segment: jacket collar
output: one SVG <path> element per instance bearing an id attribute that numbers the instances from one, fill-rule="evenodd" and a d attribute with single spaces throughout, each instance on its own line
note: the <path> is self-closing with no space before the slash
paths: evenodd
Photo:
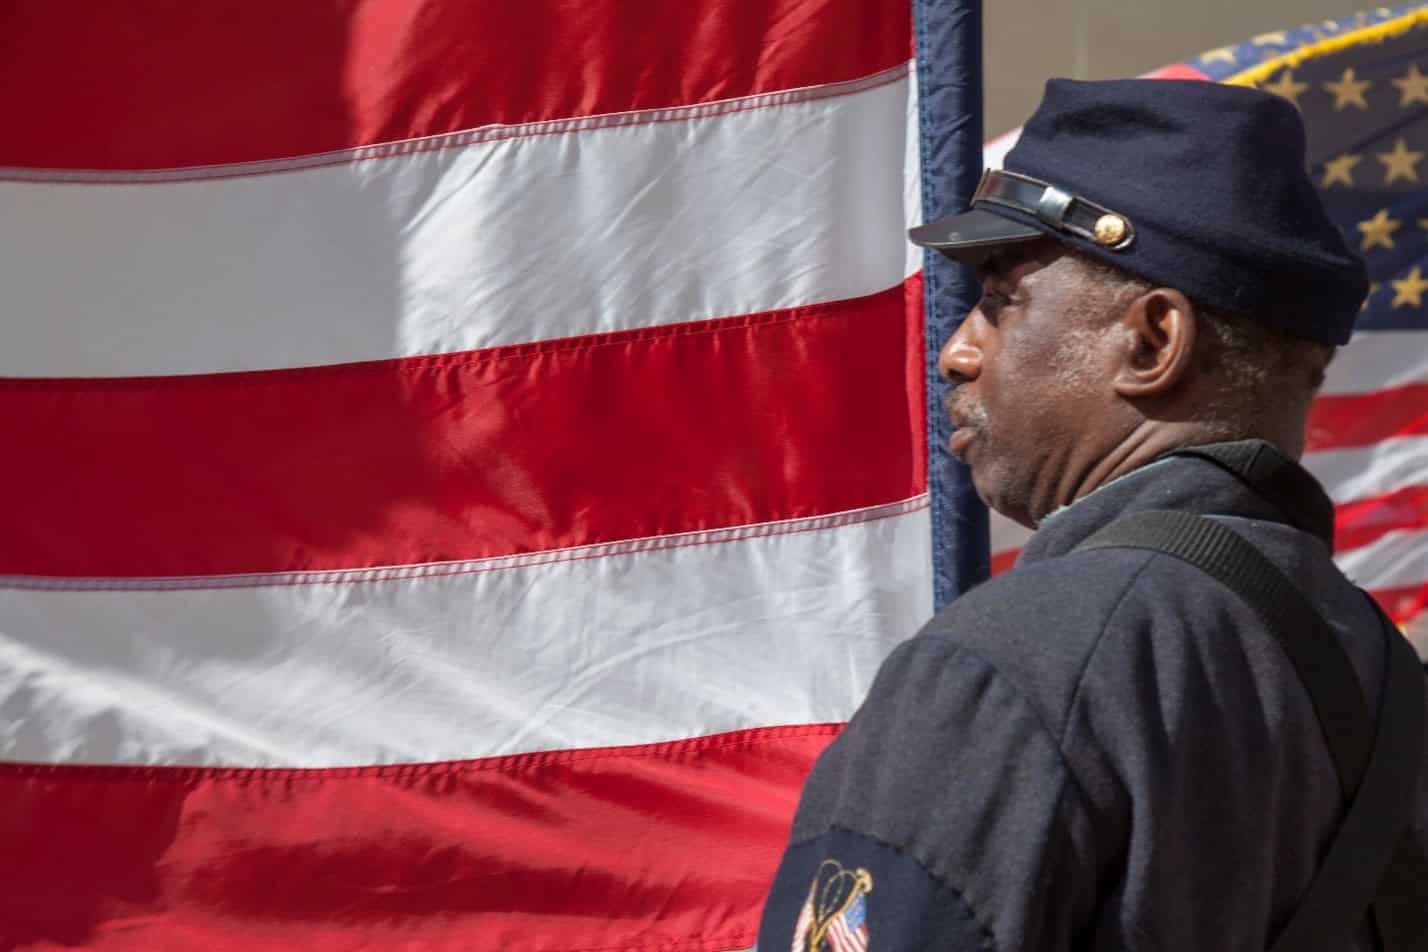
<path id="1" fill-rule="evenodd" d="M 1168 509 L 1207 515 L 1233 516 L 1288 525 L 1314 535 L 1332 553 L 1334 512 L 1332 503 L 1312 475 L 1272 445 L 1257 439 L 1176 450 L 1114 481 L 1046 517 L 1017 560 L 1023 564 L 1064 555 L 1089 536 L 1122 515 L 1150 509 Z"/>

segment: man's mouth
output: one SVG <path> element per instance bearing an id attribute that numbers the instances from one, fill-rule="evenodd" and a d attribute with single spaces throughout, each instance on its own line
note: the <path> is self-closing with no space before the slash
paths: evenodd
<path id="1" fill-rule="evenodd" d="M 966 462 L 966 454 L 985 423 L 985 416 L 980 406 L 965 398 L 959 399 L 959 391 L 953 391 L 946 400 L 946 410 L 955 429 L 947 444 L 950 452 L 961 461 Z"/>

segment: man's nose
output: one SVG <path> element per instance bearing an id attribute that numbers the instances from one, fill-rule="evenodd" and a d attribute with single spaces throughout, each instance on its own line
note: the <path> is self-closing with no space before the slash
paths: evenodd
<path id="1" fill-rule="evenodd" d="M 979 374 L 982 356 L 980 349 L 971 338 L 968 327 L 972 322 L 972 316 L 968 316 L 942 348 L 938 358 L 938 370 L 944 378 L 954 383 L 959 383 L 973 380 Z"/>

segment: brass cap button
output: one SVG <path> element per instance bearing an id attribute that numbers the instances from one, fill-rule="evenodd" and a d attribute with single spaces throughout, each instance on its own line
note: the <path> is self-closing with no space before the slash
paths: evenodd
<path id="1" fill-rule="evenodd" d="M 1121 216 L 1109 213 L 1101 216 L 1094 224 L 1094 238 L 1097 243 L 1107 247 L 1116 245 L 1124 240 L 1128 232 L 1128 224 Z"/>

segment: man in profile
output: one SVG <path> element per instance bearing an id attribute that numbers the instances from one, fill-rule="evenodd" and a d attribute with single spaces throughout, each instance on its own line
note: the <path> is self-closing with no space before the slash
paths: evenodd
<path id="1" fill-rule="evenodd" d="M 1376 607 L 1332 563 L 1333 505 L 1300 465 L 1307 411 L 1336 346 L 1347 341 L 1367 287 L 1364 270 L 1325 213 L 1305 170 L 1303 125 L 1291 103 L 1259 91 L 1195 81 L 1053 82 L 1002 170 L 986 174 L 969 211 L 913 230 L 913 239 L 977 267 L 984 295 L 940 353 L 955 430 L 950 443 L 987 505 L 1036 531 L 1014 569 L 962 596 L 887 659 L 862 707 L 811 773 L 762 921 L 760 950 L 1260 950 L 1308 947 L 1335 950 L 1428 949 L 1421 859 L 1428 836 L 1422 671 Z"/>

